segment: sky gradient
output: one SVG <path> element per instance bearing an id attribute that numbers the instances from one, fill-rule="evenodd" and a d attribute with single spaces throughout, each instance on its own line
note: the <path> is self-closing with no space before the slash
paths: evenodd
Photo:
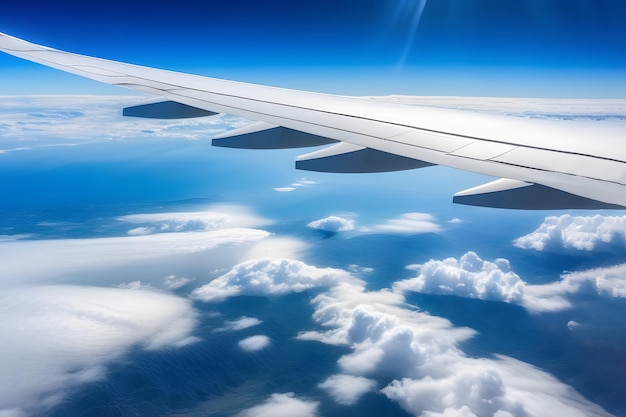
<path id="1" fill-rule="evenodd" d="M 183 1 L 155 6 L 146 1 L 84 3 L 77 1 L 26 1 L 3 6 L 0 30 L 34 42 L 79 53 L 139 64 L 231 79 L 318 91 L 358 95 L 382 95 L 386 94 L 587 98 L 626 98 L 626 57 L 622 47 L 626 43 L 625 4 L 617 0 L 532 0 L 402 1 L 359 0 L 300 2 L 277 0 L 258 2 L 241 0 L 227 1 Z M 11 94 L 47 92 L 114 92 L 118 90 L 102 87 L 2 55 L 0 60 L 3 76 L 0 82 L 0 93 Z"/>

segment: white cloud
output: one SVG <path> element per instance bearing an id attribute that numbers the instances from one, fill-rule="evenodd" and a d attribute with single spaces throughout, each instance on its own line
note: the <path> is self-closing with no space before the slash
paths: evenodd
<path id="1" fill-rule="evenodd" d="M 459 409 L 447 408 L 441 413 L 429 411 L 422 413 L 420 417 L 477 417 L 467 406 L 463 406 Z M 498 410 L 493 417 L 513 417 L 509 413 Z"/>
<path id="2" fill-rule="evenodd" d="M 467 359 L 454 364 L 450 370 L 455 371 L 440 379 L 418 379 L 406 378 L 394 381 L 382 390 L 385 395 L 399 402 L 404 409 L 416 416 L 472 416 L 550 416 L 559 415 L 575 417 L 606 416 L 610 415 L 606 411 L 584 399 L 570 387 L 544 372 L 525 363 L 499 355 L 495 360 L 477 360 Z M 422 412 L 431 408 L 432 414 Z"/>
<path id="3" fill-rule="evenodd" d="M 527 308 L 531 309 L 535 303 L 539 303 L 543 300 L 553 300 L 556 302 L 561 301 L 561 303 L 555 305 L 562 307 L 553 309 L 569 308 L 571 304 L 565 297 L 578 294 L 595 295 L 614 298 L 626 298 L 626 264 L 622 264 L 616 266 L 569 273 L 562 275 L 559 281 L 552 283 L 540 285 L 528 285 L 526 291 L 528 295 L 525 305 Z"/>
<path id="4" fill-rule="evenodd" d="M 243 350 L 247 352 L 253 352 L 261 350 L 267 347 L 271 344 L 270 338 L 264 335 L 254 335 L 256 336 L 251 336 L 244 339 L 238 342 L 238 346 Z"/>
<path id="5" fill-rule="evenodd" d="M 355 264 L 351 264 L 349 265 L 348 266 L 348 270 L 353 273 L 356 274 L 366 274 L 374 272 L 374 268 L 369 267 L 365 267 Z"/>
<path id="6" fill-rule="evenodd" d="M 308 187 L 314 185 L 318 184 L 317 183 L 316 181 L 305 179 L 307 178 L 301 178 L 296 181 L 297 182 L 292 183 L 292 186 L 299 187 Z"/>
<path id="7" fill-rule="evenodd" d="M 19 240 L 29 239 L 33 237 L 33 235 L 29 234 L 17 234 L 15 235 L 0 235 L 0 242 L 12 241 Z"/>
<path id="8" fill-rule="evenodd" d="M 573 320 L 569 320 L 571 321 L 568 321 L 567 326 L 570 331 L 572 331 L 577 328 L 581 325 L 580 323 Z"/>
<path id="9" fill-rule="evenodd" d="M 319 230 L 336 233 L 337 232 L 347 231 L 354 230 L 354 221 L 349 219 L 342 218 L 337 216 L 330 216 L 325 218 L 313 221 L 308 223 L 307 227 L 314 229 Z"/>
<path id="10" fill-rule="evenodd" d="M 267 222 L 242 210 L 233 209 L 225 217 L 219 214 L 193 213 L 177 218 L 170 213 L 128 217 L 127 221 L 148 222 L 185 222 L 198 218 L 204 222 L 203 228 L 209 227 L 211 219 L 224 219 L 215 223 L 215 230 L 104 238 L 40 240 L 0 240 L 0 260 L 3 270 L 0 286 L 0 353 L 0 412 L 6 415 L 41 413 L 63 400 L 66 390 L 74 390 L 77 385 L 106 378 L 106 366 L 134 348 L 155 349 L 184 346 L 197 340 L 191 334 L 197 317 L 190 301 L 173 295 L 156 293 L 154 287 L 177 289 L 193 281 L 180 271 L 226 267 L 244 259 L 257 243 L 271 235 L 265 231 L 233 226 L 240 225 L 256 225 Z M 68 285 L 58 286 L 41 284 L 57 282 L 60 276 L 64 283 L 84 283 L 119 286 L 115 288 Z M 233 323 L 234 328 L 242 328 L 253 324 L 251 320 Z M 265 244 L 265 249 L 272 251 L 276 245 Z M 164 268 L 174 273 L 164 276 Z"/>
<path id="11" fill-rule="evenodd" d="M 498 259 L 493 262 L 484 261 L 473 252 L 467 252 L 458 261 L 454 258 L 448 258 L 442 261 L 431 260 L 420 266 L 418 277 L 396 282 L 393 289 L 400 291 L 411 291 L 434 294 L 455 295 L 463 297 L 514 303 L 520 303 L 523 297 L 525 284 L 518 275 L 511 271 L 508 261 L 503 259 Z"/>
<path id="12" fill-rule="evenodd" d="M 453 218 L 449 220 L 448 223 L 454 224 L 458 224 L 463 223 L 463 220 L 459 218 Z"/>
<path id="13" fill-rule="evenodd" d="M 433 97 L 415 96 L 392 95 L 381 97 L 371 97 L 369 99 L 395 102 L 412 105 L 470 110 L 474 112 L 480 112 L 538 118 L 567 120 L 571 122 L 574 119 L 591 119 L 594 125 L 599 125 L 598 121 L 606 123 L 606 119 L 612 119 L 619 115 L 626 115 L 626 100 L 622 99 L 556 99 L 534 98 L 500 98 L 431 96 Z M 618 116 L 622 121 L 626 119 L 624 116 Z"/>
<path id="14" fill-rule="evenodd" d="M 601 244 L 625 244 L 626 228 L 626 216 L 619 217 L 613 216 L 572 216 L 568 214 L 560 216 L 548 216 L 540 226 L 533 232 L 514 241 L 514 245 L 521 248 L 538 250 L 573 249 L 590 251 L 596 249 Z"/>
<path id="15" fill-rule="evenodd" d="M 351 375 L 340 374 L 331 376 L 319 385 L 322 389 L 326 390 L 331 397 L 338 403 L 344 405 L 352 405 L 358 402 L 359 398 L 364 394 L 373 390 L 376 386 L 376 381 L 362 377 L 353 376 Z"/>
<path id="16" fill-rule="evenodd" d="M 431 260 L 422 265 L 413 265 L 408 267 L 419 272 L 417 277 L 399 281 L 394 284 L 394 290 L 399 292 L 412 291 L 424 293 L 453 295 L 464 297 L 520 304 L 531 312 L 546 312 L 563 310 L 573 307 L 570 298 L 577 295 L 595 295 L 614 298 L 626 298 L 626 264 L 563 274 L 558 281 L 546 284 L 527 284 L 511 270 L 508 261 L 501 259 L 491 262 L 483 260 L 473 252 L 468 252 L 459 259 L 449 258 L 441 261 Z"/>
<path id="17" fill-rule="evenodd" d="M 31 150 L 39 147 L 66 146 L 97 141 L 124 140 L 133 140 L 147 138 L 161 138 L 191 140 L 205 139 L 209 135 L 221 134 L 231 128 L 243 126 L 248 122 L 244 119 L 227 115 L 218 115 L 206 118 L 167 120 L 131 118 L 123 117 L 119 109 L 145 102 L 146 97 L 117 96 L 62 95 L 64 96 L 3 96 L 0 105 L 0 126 L 2 130 L 4 148 L 0 153 Z M 107 127 L 104 131 L 101 126 Z"/>
<path id="18" fill-rule="evenodd" d="M 127 234 L 130 236 L 140 236 L 149 235 L 154 233 L 158 230 L 152 227 L 137 227 L 139 228 L 135 228 L 128 230 Z"/>
<path id="19" fill-rule="evenodd" d="M 75 272 L 122 265 L 135 262 L 142 262 L 202 252 L 228 246 L 240 246 L 256 242 L 269 236 L 269 233 L 261 230 L 237 228 L 203 232 L 187 233 L 174 233 L 108 238 L 18 241 L 0 242 L 0 263 L 3 267 L 3 280 L 5 284 L 11 281 L 18 283 L 27 280 L 43 280 Z"/>
<path id="20" fill-rule="evenodd" d="M 238 331 L 246 329 L 252 327 L 256 326 L 262 323 L 262 321 L 256 318 L 252 317 L 243 316 L 237 320 L 227 322 L 223 327 L 214 330 L 214 332 L 227 331 Z"/>
<path id="21" fill-rule="evenodd" d="M 284 394 L 274 394 L 263 403 L 243 411 L 235 416 L 238 417 L 313 417 L 317 416 L 317 411 L 319 403 L 315 401 L 309 401 L 296 398 L 294 393 L 288 393 Z"/>
<path id="22" fill-rule="evenodd" d="M 281 192 L 292 192 L 299 188 L 305 188 L 310 187 L 316 184 L 318 184 L 314 181 L 305 179 L 306 178 L 301 178 L 296 181 L 292 183 L 288 186 L 283 187 L 279 187 L 273 188 L 274 191 Z"/>
<path id="23" fill-rule="evenodd" d="M 302 253 L 306 251 L 309 247 L 307 243 L 299 239 L 288 237 L 282 237 L 273 235 L 257 242 L 244 256 L 244 260 L 253 260 L 261 258 L 288 258 L 297 259 L 301 257 Z"/>
<path id="24" fill-rule="evenodd" d="M 210 207 L 208 211 L 137 214 L 122 216 L 117 219 L 121 221 L 136 224 L 156 224 L 156 226 L 134 228 L 127 233 L 130 235 L 143 235 L 158 232 L 178 232 L 205 231 L 239 227 L 249 228 L 265 226 L 272 223 L 268 220 L 260 217 L 250 212 L 246 207 L 234 205 L 217 205 Z"/>
<path id="25" fill-rule="evenodd" d="M 312 288 L 333 286 L 344 280 L 353 279 L 346 271 L 330 268 L 317 268 L 296 260 L 263 258 L 244 262 L 233 267 L 230 271 L 207 284 L 193 291 L 193 296 L 197 299 L 210 302 L 217 302 L 233 296 L 244 295 L 280 295 L 295 292 L 301 292 Z"/>
<path id="26" fill-rule="evenodd" d="M 63 399 L 64 390 L 86 382 L 96 381 L 105 377 L 105 366 L 136 345 L 144 349 L 158 349 L 168 346 L 182 346 L 193 341 L 191 334 L 197 317 L 189 301 L 175 296 L 139 289 L 135 290 L 61 285 L 4 289 L 0 298 L 0 337 L 3 341 L 0 358 L 0 410 L 24 410 L 30 412 L 41 407 L 52 406 Z"/>
<path id="27" fill-rule="evenodd" d="M 441 231 L 439 225 L 435 223 L 435 219 L 432 215 L 424 213 L 406 213 L 399 218 L 387 220 L 386 222 L 381 224 L 367 227 L 363 227 L 359 229 L 361 232 L 386 233 L 413 234 L 435 232 Z"/>
<path id="28" fill-rule="evenodd" d="M 472 337 L 475 331 L 465 328 L 456 328 L 447 320 L 416 311 L 407 309 L 404 299 L 400 294 L 385 290 L 371 292 L 365 291 L 365 283 L 357 280 L 343 282 L 314 298 L 312 302 L 315 308 L 314 319 L 324 330 L 304 331 L 297 338 L 349 347 L 351 352 L 342 356 L 337 362 L 343 372 L 355 376 L 365 376 L 371 379 L 381 376 L 394 379 L 381 391 L 414 416 L 481 416 L 494 415 L 502 417 L 513 415 L 536 416 L 567 415 L 572 416 L 605 416 L 610 415 L 583 398 L 570 387 L 528 364 L 504 357 L 489 359 L 469 358 L 460 348 L 460 343 Z"/>
<path id="29" fill-rule="evenodd" d="M 178 277 L 175 275 L 169 275 L 165 277 L 164 282 L 166 288 L 172 290 L 178 289 L 194 281 L 196 278 L 190 278 L 182 276 Z"/>

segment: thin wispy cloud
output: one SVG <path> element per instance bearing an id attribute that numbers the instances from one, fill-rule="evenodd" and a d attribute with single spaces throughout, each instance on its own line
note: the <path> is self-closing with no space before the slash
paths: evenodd
<path id="1" fill-rule="evenodd" d="M 439 232 L 441 230 L 440 226 L 436 223 L 436 219 L 431 214 L 423 213 L 405 213 L 401 217 L 387 220 L 383 223 L 371 226 L 364 226 L 359 228 L 358 230 L 363 233 L 380 233 L 403 234 L 414 234 Z"/>

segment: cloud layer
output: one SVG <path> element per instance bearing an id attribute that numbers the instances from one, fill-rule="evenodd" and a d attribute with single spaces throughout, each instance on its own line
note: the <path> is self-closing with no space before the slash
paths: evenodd
<path id="1" fill-rule="evenodd" d="M 39 147 L 60 146 L 69 146 L 96 141 L 131 140 L 166 137 L 173 140 L 195 140 L 222 133 L 229 129 L 243 126 L 249 122 L 242 119 L 226 115 L 219 115 L 207 118 L 167 120 L 130 118 L 122 117 L 120 109 L 145 102 L 146 97 L 118 96 L 63 95 L 59 96 L 3 96 L 0 105 L 0 132 L 4 138 L 0 154 L 17 151 L 28 151 Z"/>
<path id="2" fill-rule="evenodd" d="M 143 235 L 155 233 L 176 232 L 206 231 L 230 228 L 252 228 L 266 226 L 271 222 L 252 213 L 245 207 L 232 205 L 211 206 L 208 211 L 159 213 L 137 214 L 128 215 L 119 217 L 119 221 L 137 224 L 143 224 L 144 226 L 129 230 L 128 235 Z"/>
<path id="3" fill-rule="evenodd" d="M 18 241 L 1 241 L 0 262 L 5 273 L 4 283 L 13 282 L 18 283 L 27 280 L 41 280 L 75 272 L 122 265 L 202 252 L 229 245 L 242 245 L 256 242 L 270 236 L 269 232 L 253 229 L 234 228 L 211 231 L 190 233 L 172 233 L 152 235 L 108 238 Z"/>
<path id="4" fill-rule="evenodd" d="M 0 326 L 3 342 L 0 366 L 3 375 L 0 379 L 0 409 L 35 408 L 53 406 L 63 399 L 64 390 L 86 382 L 102 379 L 105 375 L 105 365 L 118 358 L 132 347 L 138 346 L 144 349 L 157 349 L 168 346 L 182 346 L 193 341 L 191 334 L 197 318 L 189 300 L 153 291 L 59 285 L 5 289 L 0 297 Z"/>

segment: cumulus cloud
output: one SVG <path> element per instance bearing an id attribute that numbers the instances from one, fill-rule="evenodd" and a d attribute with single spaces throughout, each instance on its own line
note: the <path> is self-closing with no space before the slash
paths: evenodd
<path id="1" fill-rule="evenodd" d="M 497 259 L 493 262 L 483 261 L 475 252 L 468 252 L 458 260 L 454 258 L 448 258 L 442 261 L 431 260 L 420 266 L 419 273 L 417 277 L 395 283 L 393 288 L 399 291 L 411 291 L 435 294 L 454 295 L 463 297 L 514 303 L 520 303 L 523 297 L 525 284 L 517 274 L 510 270 L 509 262 L 504 259 Z"/>
<path id="2" fill-rule="evenodd" d="M 407 268 L 415 270 L 419 273 L 417 277 L 394 282 L 394 290 L 401 293 L 407 291 L 433 294 L 450 295 L 494 301 L 499 301 L 518 304 L 532 312 L 546 312 L 563 310 L 573 306 L 569 298 L 578 295 L 595 295 L 616 298 L 626 298 L 626 264 L 563 274 L 558 281 L 546 284 L 527 284 L 511 269 L 508 260 L 498 259 L 492 262 L 483 260 L 475 252 L 468 252 L 459 259 L 449 258 L 442 260 L 431 260 L 422 265 L 411 265 Z"/>
<path id="3" fill-rule="evenodd" d="M 262 323 L 262 321 L 256 318 L 252 317 L 243 316 L 236 320 L 227 322 L 223 327 L 214 330 L 214 332 L 227 331 L 238 331 L 246 329 L 252 327 L 256 326 Z"/>
<path id="4" fill-rule="evenodd" d="M 247 352 L 253 352 L 261 350 L 269 346 L 271 342 L 270 338 L 264 335 L 256 335 L 244 339 L 238 342 L 238 346 L 243 350 Z"/>
<path id="5" fill-rule="evenodd" d="M 333 286 L 344 280 L 354 279 L 346 271 L 330 268 L 317 268 L 296 260 L 263 258 L 244 262 L 233 267 L 230 271 L 207 284 L 193 291 L 193 296 L 197 299 L 210 302 L 218 302 L 230 297 L 241 295 L 280 295 L 295 292 L 301 292 L 312 288 Z"/>
<path id="6" fill-rule="evenodd" d="M 568 273 L 562 275 L 560 280 L 556 282 L 547 284 L 528 286 L 526 292 L 535 299 L 539 299 L 548 297 L 555 298 L 561 298 L 566 296 L 578 294 L 593 295 L 615 298 L 626 298 L 626 263 L 612 267 L 600 268 Z M 565 303 L 569 306 L 569 302 Z"/>
<path id="7" fill-rule="evenodd" d="M 85 287 L 61 285 L 57 286 L 40 286 L 4 289 L 0 298 L 0 334 L 3 341 L 0 359 L 0 410 L 19 410 L 24 407 L 33 407 L 22 410 L 29 413 L 38 408 L 52 406 L 63 400 L 64 390 L 86 382 L 96 381 L 105 377 L 105 366 L 136 345 L 144 349 L 158 349 L 169 346 L 182 346 L 194 341 L 191 335 L 196 319 L 196 314 L 189 301 L 175 296 L 139 289 L 133 290 L 113 288 Z"/>
<path id="8" fill-rule="evenodd" d="M 545 250 L 568 249 L 591 251 L 598 248 L 600 244 L 618 244 L 623 246 L 626 242 L 626 216 L 619 217 L 615 216 L 572 216 L 567 214 L 560 216 L 548 216 L 540 226 L 533 232 L 514 241 L 514 245 L 523 249 Z"/>
<path id="9" fill-rule="evenodd" d="M 305 331 L 299 334 L 298 339 L 345 346 L 352 350 L 337 361 L 344 374 L 372 379 L 381 376 L 392 380 L 381 392 L 399 404 L 408 412 L 416 416 L 495 416 L 503 417 L 513 415 L 536 416 L 561 415 L 584 416 L 608 416 L 606 412 L 583 398 L 570 387 L 528 364 L 505 357 L 488 358 L 470 358 L 460 348 L 460 344 L 475 335 L 472 329 L 454 327 L 448 320 L 406 308 L 403 295 L 388 290 L 366 291 L 364 283 L 358 280 L 341 283 L 311 300 L 315 309 L 313 317 L 323 330 Z"/>
<path id="10" fill-rule="evenodd" d="M 442 260 L 430 260 L 422 265 L 410 265 L 406 268 L 419 272 L 417 277 L 398 281 L 393 286 L 394 291 L 401 293 L 409 291 L 432 294 L 447 295 L 518 304 L 532 312 L 538 313 L 562 310 L 571 307 L 571 303 L 564 296 L 575 293 L 582 287 L 564 279 L 556 283 L 540 285 L 530 285 L 523 281 L 516 273 L 511 270 L 509 262 L 504 259 L 497 259 L 492 262 L 483 260 L 476 253 L 469 251 L 459 259 L 449 258 Z"/>
<path id="11" fill-rule="evenodd" d="M 540 416 L 566 415 L 575 417 L 606 416 L 611 415 L 601 408 L 587 401 L 571 388 L 548 374 L 528 364 L 503 356 L 497 356 L 495 360 L 477 360 L 467 359 L 454 364 L 451 368 L 456 371 L 439 380 L 406 378 L 394 381 L 382 390 L 385 395 L 399 402 L 404 409 L 416 416 Z"/>
<path id="12" fill-rule="evenodd" d="M 352 405 L 356 403 L 362 395 L 373 390 L 376 386 L 376 381 L 362 377 L 353 376 L 351 375 L 340 374 L 331 376 L 318 386 L 326 391 L 338 403 L 344 405 Z"/>
<path id="13" fill-rule="evenodd" d="M 235 416 L 237 417 L 313 417 L 317 416 L 318 402 L 298 399 L 293 392 L 283 394 L 274 394 L 263 403 L 243 411 Z"/>
<path id="14" fill-rule="evenodd" d="M 325 218 L 313 221 L 307 224 L 307 227 L 318 230 L 334 233 L 346 231 L 354 230 L 355 222 L 352 220 L 336 216 L 330 216 Z"/>
<path id="15" fill-rule="evenodd" d="M 412 234 L 436 232 L 440 231 L 439 225 L 435 222 L 435 218 L 431 215 L 426 213 L 406 213 L 399 218 L 388 220 L 382 224 L 366 227 L 359 228 L 360 232 L 385 233 Z"/>

